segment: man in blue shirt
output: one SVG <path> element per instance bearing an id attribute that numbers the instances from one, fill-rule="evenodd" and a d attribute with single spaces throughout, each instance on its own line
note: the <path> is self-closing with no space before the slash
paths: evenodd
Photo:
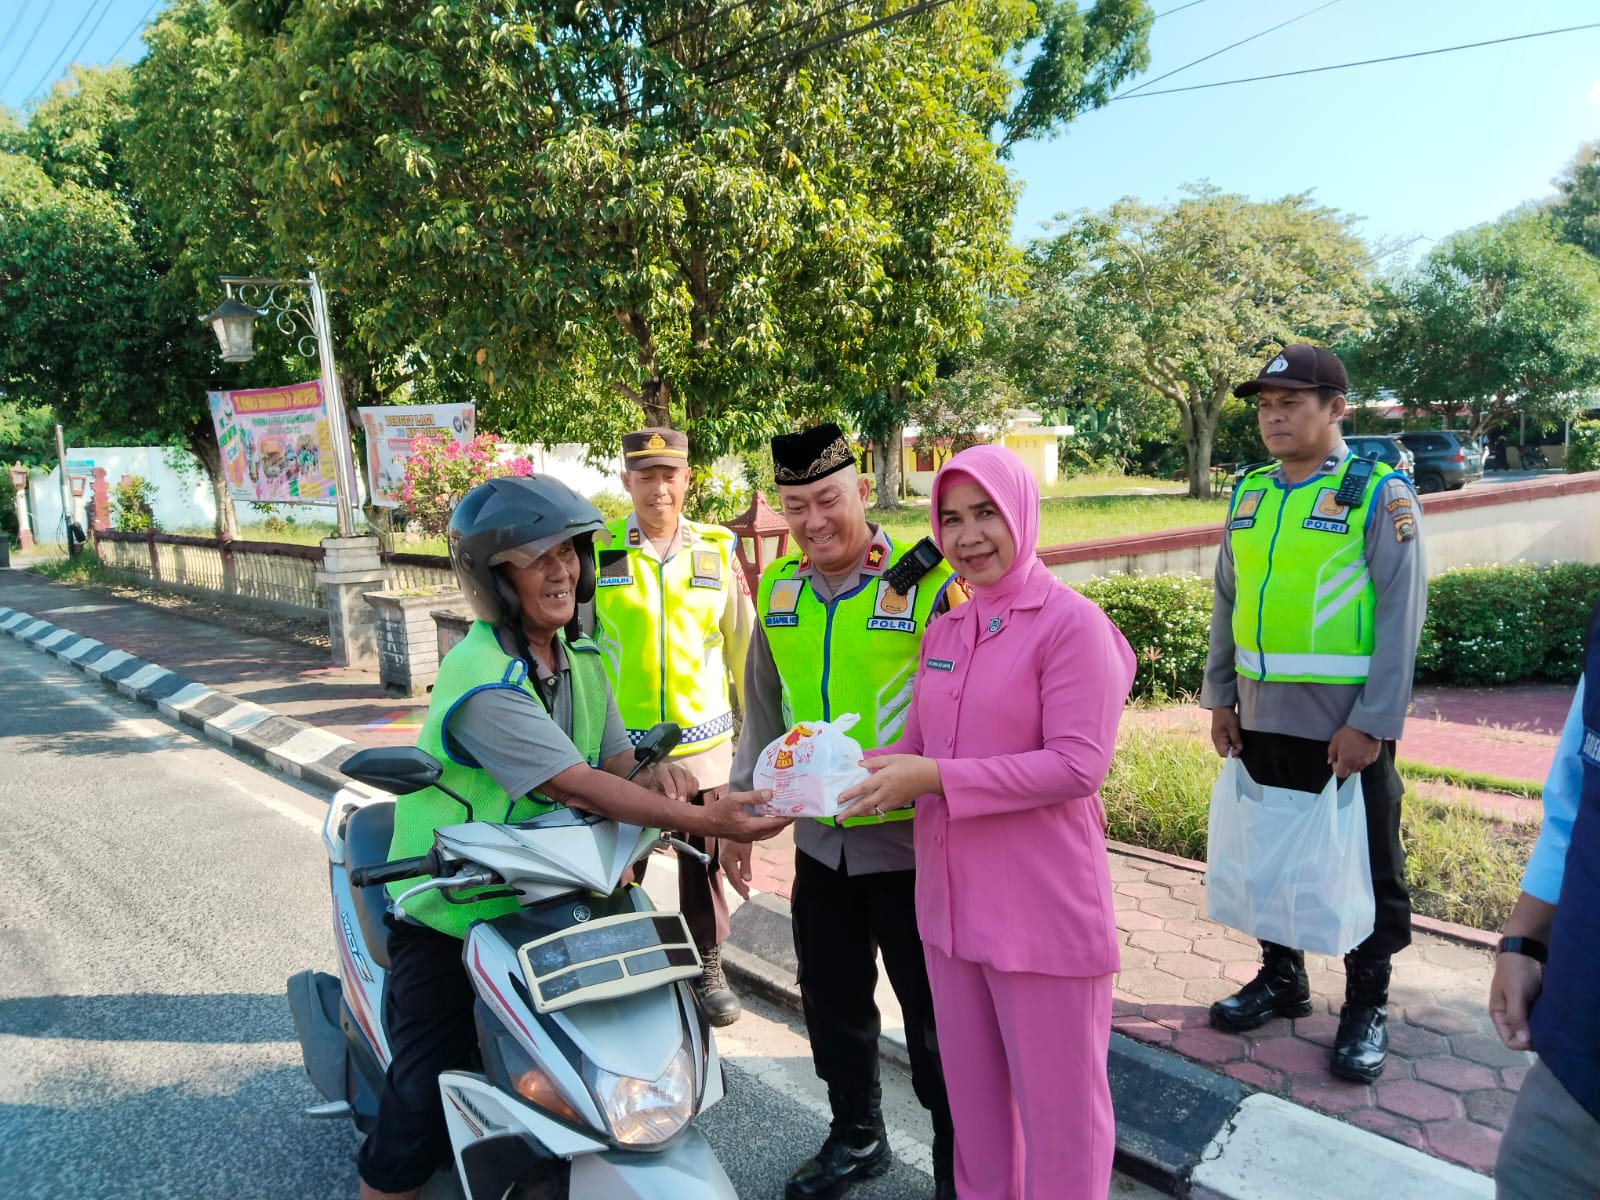
<path id="1" fill-rule="evenodd" d="M 1600 642 L 1600 609 L 1591 618 L 1585 652 L 1585 669 L 1543 790 L 1543 828 L 1522 879 L 1522 892 L 1505 926 L 1498 950 L 1488 1005 L 1501 1041 L 1514 1050 L 1534 1050 L 1539 1057 L 1525 1080 L 1501 1143 L 1496 1177 L 1499 1200 L 1591 1200 L 1600 1194 L 1600 912 Z"/>

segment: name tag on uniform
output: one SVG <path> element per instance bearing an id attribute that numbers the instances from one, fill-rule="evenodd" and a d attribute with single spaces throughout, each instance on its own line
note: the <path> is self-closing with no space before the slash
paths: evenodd
<path id="1" fill-rule="evenodd" d="M 601 575 L 596 577 L 596 585 L 600 587 L 621 586 L 626 585 L 631 586 L 634 582 L 634 578 L 630 575 Z"/>
<path id="2" fill-rule="evenodd" d="M 1600 732 L 1585 727 L 1579 755 L 1592 766 L 1600 767 Z"/>
<path id="3" fill-rule="evenodd" d="M 937 658 L 928 658 L 924 664 L 926 669 L 952 673 L 955 665 L 953 660 Z"/>

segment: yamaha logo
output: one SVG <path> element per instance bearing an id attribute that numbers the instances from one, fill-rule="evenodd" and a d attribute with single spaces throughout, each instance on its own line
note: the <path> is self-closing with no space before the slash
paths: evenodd
<path id="1" fill-rule="evenodd" d="M 578 904 L 573 907 L 571 914 L 572 918 L 575 922 L 582 923 L 587 922 L 591 919 L 592 913 L 588 906 L 582 904 Z"/>

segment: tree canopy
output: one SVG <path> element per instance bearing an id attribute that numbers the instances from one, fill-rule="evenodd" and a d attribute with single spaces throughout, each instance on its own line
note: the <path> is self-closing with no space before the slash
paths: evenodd
<path id="1" fill-rule="evenodd" d="M 1582 394 L 1600 375 L 1600 261 L 1560 238 L 1559 226 L 1542 214 L 1516 214 L 1501 221 L 1462 232 L 1441 243 L 1415 270 L 1383 283 L 1374 306 L 1375 329 L 1350 347 L 1351 364 L 1366 387 L 1393 389 L 1407 405 L 1439 414 L 1452 427 L 1462 409 L 1469 411 L 1468 427 L 1475 438 L 1496 425 L 1516 426 L 1521 415 L 1537 425 L 1558 423 L 1582 410 Z"/>
<path id="2" fill-rule="evenodd" d="M 1253 376 L 1268 355 L 1294 341 L 1331 341 L 1364 326 L 1370 264 L 1367 249 L 1352 230 L 1352 218 L 1315 203 L 1307 192 L 1263 204 L 1202 185 L 1174 204 L 1156 207 L 1125 199 L 1102 213 L 1082 215 L 1052 245 L 1035 246 L 1035 255 L 1060 258 L 1057 269 L 1075 292 L 1075 303 L 1105 365 L 1159 394 L 1176 407 L 1192 497 L 1209 497 L 1211 451 L 1216 425 L 1233 384 Z"/>

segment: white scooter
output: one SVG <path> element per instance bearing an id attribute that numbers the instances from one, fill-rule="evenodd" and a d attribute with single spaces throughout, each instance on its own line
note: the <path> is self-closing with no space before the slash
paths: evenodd
<path id="1" fill-rule="evenodd" d="M 314 1117 L 351 1118 L 364 1133 L 372 1128 L 390 1054 L 384 1023 L 388 897 L 378 884 L 425 875 L 433 877 L 396 898 L 396 908 L 423 891 L 505 885 L 523 904 L 516 913 L 471 926 L 463 942 L 463 960 L 475 993 L 481 1069 L 443 1072 L 438 1080 L 460 1184 L 469 1200 L 738 1200 L 732 1184 L 692 1119 L 725 1094 L 715 1042 L 687 983 L 701 972 L 699 956 L 680 913 L 654 911 L 642 887 L 617 887 L 627 869 L 662 839 L 695 854 L 686 844 L 565 807 L 514 826 L 475 819 L 463 800 L 467 822 L 437 829 L 433 851 L 416 859 L 385 863 L 393 828 L 394 801 L 349 786 L 335 795 L 324 826 L 341 974 L 301 971 L 288 981 L 288 996 L 308 1075 L 327 1102 L 306 1110 Z M 438 785 L 440 765 L 422 750 L 398 748 L 360 751 L 340 768 L 353 779 L 399 796 Z M 666 757 L 679 738 L 676 725 L 653 728 L 637 749 L 638 768 Z"/>

